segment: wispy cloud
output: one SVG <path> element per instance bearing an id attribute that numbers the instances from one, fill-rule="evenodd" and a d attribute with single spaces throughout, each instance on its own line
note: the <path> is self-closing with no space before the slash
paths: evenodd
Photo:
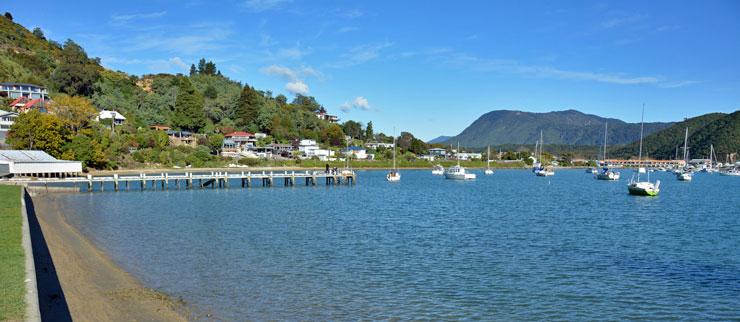
<path id="1" fill-rule="evenodd" d="M 111 16 L 110 23 L 114 25 L 123 25 L 128 23 L 134 20 L 147 19 L 158 18 L 166 15 L 167 11 L 158 11 L 160 12 L 142 13 L 131 14 L 121 15 L 115 15 Z"/>
<path id="2" fill-rule="evenodd" d="M 582 81 L 591 81 L 610 84 L 625 85 L 653 85 L 665 88 L 674 88 L 692 85 L 698 83 L 697 81 L 680 81 L 668 79 L 662 76 L 654 75 L 632 75 L 620 72 L 581 71 L 562 69 L 556 67 L 526 64 L 515 60 L 499 59 L 488 59 L 454 51 L 438 54 L 431 54 L 429 60 L 439 64 L 453 65 L 459 67 L 467 68 L 474 71 L 516 74 L 526 76 L 558 79 Z"/>
<path id="3" fill-rule="evenodd" d="M 367 111 L 371 110 L 372 108 L 369 103 L 369 102 L 365 97 L 359 96 L 357 97 L 351 101 L 347 101 L 340 105 L 340 110 L 346 113 L 348 113 L 353 109 L 358 109 L 362 110 Z"/>
<path id="4" fill-rule="evenodd" d="M 285 89 L 289 92 L 293 94 L 298 94 L 305 95 L 309 93 L 309 88 L 307 84 L 304 82 L 299 80 L 297 81 L 290 82 L 285 85 Z"/>
<path id="5" fill-rule="evenodd" d="M 136 65 L 145 67 L 152 73 L 166 72 L 167 73 L 183 73 L 188 71 L 189 65 L 183 61 L 180 57 L 175 56 L 168 59 L 124 59 L 116 57 L 105 57 L 101 58 L 102 65 L 108 68 L 114 68 L 124 66 L 132 66 Z"/>
<path id="6" fill-rule="evenodd" d="M 602 22 L 601 27 L 608 29 L 619 27 L 636 23 L 646 20 L 648 16 L 643 14 L 630 14 L 628 15 L 622 15 L 608 19 Z"/>
<path id="7" fill-rule="evenodd" d="M 246 0 L 243 4 L 245 8 L 251 11 L 256 12 L 262 12 L 277 9 L 286 4 L 292 2 L 292 0 Z"/>
<path id="8" fill-rule="evenodd" d="M 205 55 L 215 50 L 220 49 L 233 45 L 233 43 L 226 40 L 233 34 L 231 27 L 227 24 L 215 23 L 201 23 L 177 28 L 181 31 L 167 31 L 163 30 L 155 32 L 145 32 L 139 33 L 129 38 L 125 39 L 121 47 L 123 51 L 138 51 L 151 50 L 166 51 L 174 54 Z"/>
<path id="9" fill-rule="evenodd" d="M 377 59 L 382 54 L 380 52 L 394 44 L 387 42 L 380 43 L 366 44 L 353 47 L 346 53 L 341 56 L 341 60 L 339 62 L 332 64 L 332 67 L 347 67 L 362 64 Z"/>

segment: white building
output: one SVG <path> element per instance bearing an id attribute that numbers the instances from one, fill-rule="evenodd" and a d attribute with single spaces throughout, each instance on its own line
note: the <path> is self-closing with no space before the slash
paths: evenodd
<path id="1" fill-rule="evenodd" d="M 0 111 L 0 147 L 5 143 L 5 139 L 11 127 L 15 122 L 19 114 L 15 112 Z"/>
<path id="2" fill-rule="evenodd" d="M 74 161 L 58 160 L 43 151 L 33 150 L 0 150 L 0 177 L 12 177 L 16 176 L 33 177 L 59 177 L 76 176 L 82 172 L 82 166 L 80 161 Z"/>
<path id="3" fill-rule="evenodd" d="M 461 153 L 456 153 L 456 158 L 463 161 L 467 160 L 482 159 L 482 154 L 480 153 L 473 153 L 459 152 Z"/>
<path id="4" fill-rule="evenodd" d="M 342 153 L 345 157 L 350 156 L 356 159 L 362 159 L 360 160 L 368 159 L 368 155 L 366 152 L 366 150 L 360 147 L 356 146 L 352 146 L 350 147 L 342 150 Z"/>
<path id="5" fill-rule="evenodd" d="M 442 148 L 431 148 L 428 150 L 429 154 L 429 155 L 436 156 L 445 157 L 447 154 L 446 149 Z"/>
<path id="6" fill-rule="evenodd" d="M 126 118 L 121 114 L 116 111 L 102 110 L 102 112 L 101 110 L 96 118 L 96 121 L 100 122 L 102 120 L 107 122 L 107 121 L 112 119 L 114 125 L 121 125 L 125 122 Z"/>
<path id="7" fill-rule="evenodd" d="M 391 143 L 372 142 L 369 142 L 365 144 L 365 147 L 369 149 L 376 149 L 380 147 L 387 148 L 393 148 L 393 144 Z"/>

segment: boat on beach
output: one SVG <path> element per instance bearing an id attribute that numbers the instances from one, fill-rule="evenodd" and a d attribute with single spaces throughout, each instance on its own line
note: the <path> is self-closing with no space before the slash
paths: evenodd
<path id="1" fill-rule="evenodd" d="M 657 180 L 655 184 L 651 183 L 649 179 L 649 173 L 647 181 L 640 181 L 640 174 L 646 172 L 644 168 L 640 167 L 637 172 L 636 180 L 633 176 L 628 184 L 628 190 L 629 194 L 633 195 L 644 196 L 657 196 L 660 191 L 660 180 Z M 641 164 L 642 151 L 644 128 L 644 103 L 643 105 L 641 123 L 640 140 L 638 158 L 638 164 Z"/>

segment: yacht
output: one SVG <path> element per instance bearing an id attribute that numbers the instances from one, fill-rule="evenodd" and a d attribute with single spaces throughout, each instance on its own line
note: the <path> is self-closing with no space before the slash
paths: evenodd
<path id="1" fill-rule="evenodd" d="M 491 175 L 494 173 L 492 169 L 490 167 L 490 146 L 489 144 L 487 151 L 487 164 L 486 168 L 484 172 L 485 175 Z"/>
<path id="2" fill-rule="evenodd" d="M 396 182 L 400 181 L 401 177 L 396 166 L 396 143 L 395 130 L 394 128 L 393 153 L 393 169 L 388 173 L 386 177 L 387 181 L 392 182 Z"/>
<path id="3" fill-rule="evenodd" d="M 688 164 L 688 149 L 687 145 L 688 133 L 688 127 L 686 127 L 685 134 L 685 138 L 683 150 L 684 156 L 683 154 L 684 160 L 684 168 L 676 172 L 677 179 L 680 181 L 692 181 L 693 176 L 693 172 L 689 169 Z"/>
<path id="4" fill-rule="evenodd" d="M 466 172 L 466 169 L 460 165 L 459 157 L 456 156 L 457 161 L 457 165 L 448 168 L 445 172 L 445 178 L 455 180 L 472 180 L 476 179 L 476 174 Z M 460 150 L 458 141 L 458 147 L 457 152 L 458 150 L 458 154 Z"/>
<path id="5" fill-rule="evenodd" d="M 620 179 L 620 173 L 612 170 L 607 166 L 607 155 L 606 157 L 607 149 L 607 143 L 608 123 L 605 123 L 604 147 L 603 148 L 603 160 L 604 166 L 600 172 L 596 174 L 595 178 L 599 180 L 608 180 L 615 181 Z"/>
<path id="6" fill-rule="evenodd" d="M 438 164 L 434 166 L 432 172 L 433 175 L 444 175 L 444 170 L 445 170 L 443 166 Z"/>
<path id="7" fill-rule="evenodd" d="M 655 184 L 654 184 L 649 181 L 649 173 L 647 181 L 640 181 L 640 174 L 646 172 L 644 168 L 639 168 L 637 172 L 637 178 L 635 179 L 633 174 L 633 177 L 628 184 L 628 188 L 629 194 L 635 195 L 646 196 L 657 196 L 661 190 L 659 189 L 660 183 L 658 179 Z M 638 164 L 642 163 L 641 162 L 642 150 L 644 127 L 644 103 L 643 105 L 641 123 L 640 139 L 638 159 Z"/>
<path id="8" fill-rule="evenodd" d="M 539 144 L 539 155 L 537 158 L 541 161 L 534 164 L 533 171 L 536 176 L 544 176 L 542 177 L 552 176 L 555 174 L 554 170 L 552 166 L 545 166 L 541 163 L 542 159 L 542 152 L 544 145 L 543 134 L 541 129 L 540 141 L 536 145 L 535 149 L 537 154 L 537 147 Z"/>
<path id="9" fill-rule="evenodd" d="M 740 176 L 740 168 L 732 168 L 725 171 L 720 171 L 719 174 L 725 176 Z"/>

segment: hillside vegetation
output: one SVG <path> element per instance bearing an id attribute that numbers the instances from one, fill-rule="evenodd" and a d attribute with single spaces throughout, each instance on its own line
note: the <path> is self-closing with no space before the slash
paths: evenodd
<path id="1" fill-rule="evenodd" d="M 740 110 L 730 114 L 718 113 L 713 113 L 687 119 L 662 130 L 645 137 L 642 152 L 652 158 L 665 159 L 675 159 L 677 148 L 679 160 L 683 155 L 682 149 L 684 142 L 685 131 L 688 126 L 689 134 L 688 143 L 690 158 L 705 158 L 709 156 L 710 146 L 712 144 L 720 161 L 724 161 L 726 154 L 740 152 Z M 639 141 L 627 145 L 613 148 L 609 152 L 611 157 L 626 158 L 637 155 Z"/>
<path id="2" fill-rule="evenodd" d="M 639 138 L 639 124 L 627 123 L 617 119 L 610 119 L 588 114 L 573 110 L 539 113 L 505 110 L 497 110 L 485 114 L 480 117 L 458 135 L 448 139 L 445 143 L 455 143 L 459 141 L 463 146 L 482 147 L 487 145 L 514 144 L 533 144 L 539 139 L 541 130 L 546 144 L 583 145 L 603 145 L 604 125 L 607 121 L 609 128 L 608 140 L 609 144 L 624 144 L 632 142 Z M 645 123 L 645 133 L 651 133 L 669 127 L 672 123 Z"/>

